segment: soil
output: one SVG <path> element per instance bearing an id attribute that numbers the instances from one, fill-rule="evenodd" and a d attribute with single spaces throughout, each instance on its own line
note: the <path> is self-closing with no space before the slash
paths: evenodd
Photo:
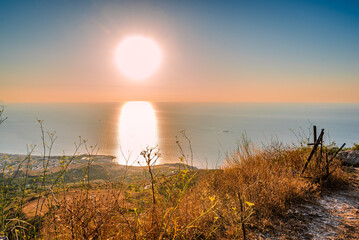
<path id="1" fill-rule="evenodd" d="M 268 233 L 257 236 L 257 239 L 336 239 L 359 239 L 359 168 L 352 168 L 347 171 L 351 171 L 351 184 L 335 191 L 325 192 L 319 197 L 310 202 L 299 204 L 295 206 L 290 210 L 285 218 L 286 220 L 279 223 L 275 230 Z"/>

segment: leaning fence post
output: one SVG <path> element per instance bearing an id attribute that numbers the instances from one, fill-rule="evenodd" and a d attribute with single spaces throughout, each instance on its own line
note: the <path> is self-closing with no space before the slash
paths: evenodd
<path id="1" fill-rule="evenodd" d="M 314 144 L 313 148 L 305 164 L 301 173 L 302 174 L 303 174 L 307 167 L 311 159 L 316 151 L 318 146 L 322 141 L 322 140 L 324 133 L 324 129 L 322 129 L 320 134 L 317 140 Z"/>
<path id="2" fill-rule="evenodd" d="M 314 139 L 313 137 L 313 142 L 314 144 L 317 140 L 317 130 L 316 125 L 313 125 L 313 135 Z"/>

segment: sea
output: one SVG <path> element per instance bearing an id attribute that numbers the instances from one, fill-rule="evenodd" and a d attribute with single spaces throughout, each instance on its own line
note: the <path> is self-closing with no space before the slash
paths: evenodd
<path id="1" fill-rule="evenodd" d="M 53 133 L 56 137 L 51 154 L 56 155 L 70 155 L 76 152 L 75 144 L 86 139 L 87 149 L 98 149 L 97 154 L 114 156 L 119 164 L 143 165 L 143 159 L 141 152 L 147 148 L 161 154 L 156 164 L 184 162 L 200 168 L 217 168 L 225 164 L 227 158 L 237 147 L 244 135 L 249 139 L 255 147 L 263 147 L 275 142 L 280 142 L 286 145 L 297 145 L 309 138 L 312 139 L 312 126 L 316 125 L 319 131 L 325 129 L 324 139 L 327 144 L 335 142 L 338 146 L 345 143 L 349 146 L 359 142 L 359 104 L 339 103 L 186 103 L 140 102 L 133 101 L 117 103 L 3 103 L 4 107 L 3 117 L 8 117 L 0 126 L 0 152 L 11 154 L 26 154 L 29 148 L 36 146 L 33 155 L 42 155 L 43 147 L 41 138 L 42 134 L 39 121 L 41 120 L 45 134 L 45 142 L 49 143 L 49 134 Z M 84 143 L 76 153 L 87 153 Z"/>

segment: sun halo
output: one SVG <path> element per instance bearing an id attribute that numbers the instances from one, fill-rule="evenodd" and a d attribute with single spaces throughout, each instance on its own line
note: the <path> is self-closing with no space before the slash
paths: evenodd
<path id="1" fill-rule="evenodd" d="M 127 37 L 121 41 L 116 51 L 116 63 L 121 73 L 127 77 L 131 79 L 138 80 L 144 79 L 149 77 L 156 72 L 159 68 L 162 62 L 162 53 L 160 48 L 157 43 L 150 38 L 144 36 L 138 35 Z"/>

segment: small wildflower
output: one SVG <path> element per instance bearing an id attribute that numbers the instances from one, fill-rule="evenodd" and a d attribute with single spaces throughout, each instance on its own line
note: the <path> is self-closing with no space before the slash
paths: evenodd
<path id="1" fill-rule="evenodd" d="M 244 202 L 250 207 L 254 206 L 256 204 L 246 201 Z"/>

